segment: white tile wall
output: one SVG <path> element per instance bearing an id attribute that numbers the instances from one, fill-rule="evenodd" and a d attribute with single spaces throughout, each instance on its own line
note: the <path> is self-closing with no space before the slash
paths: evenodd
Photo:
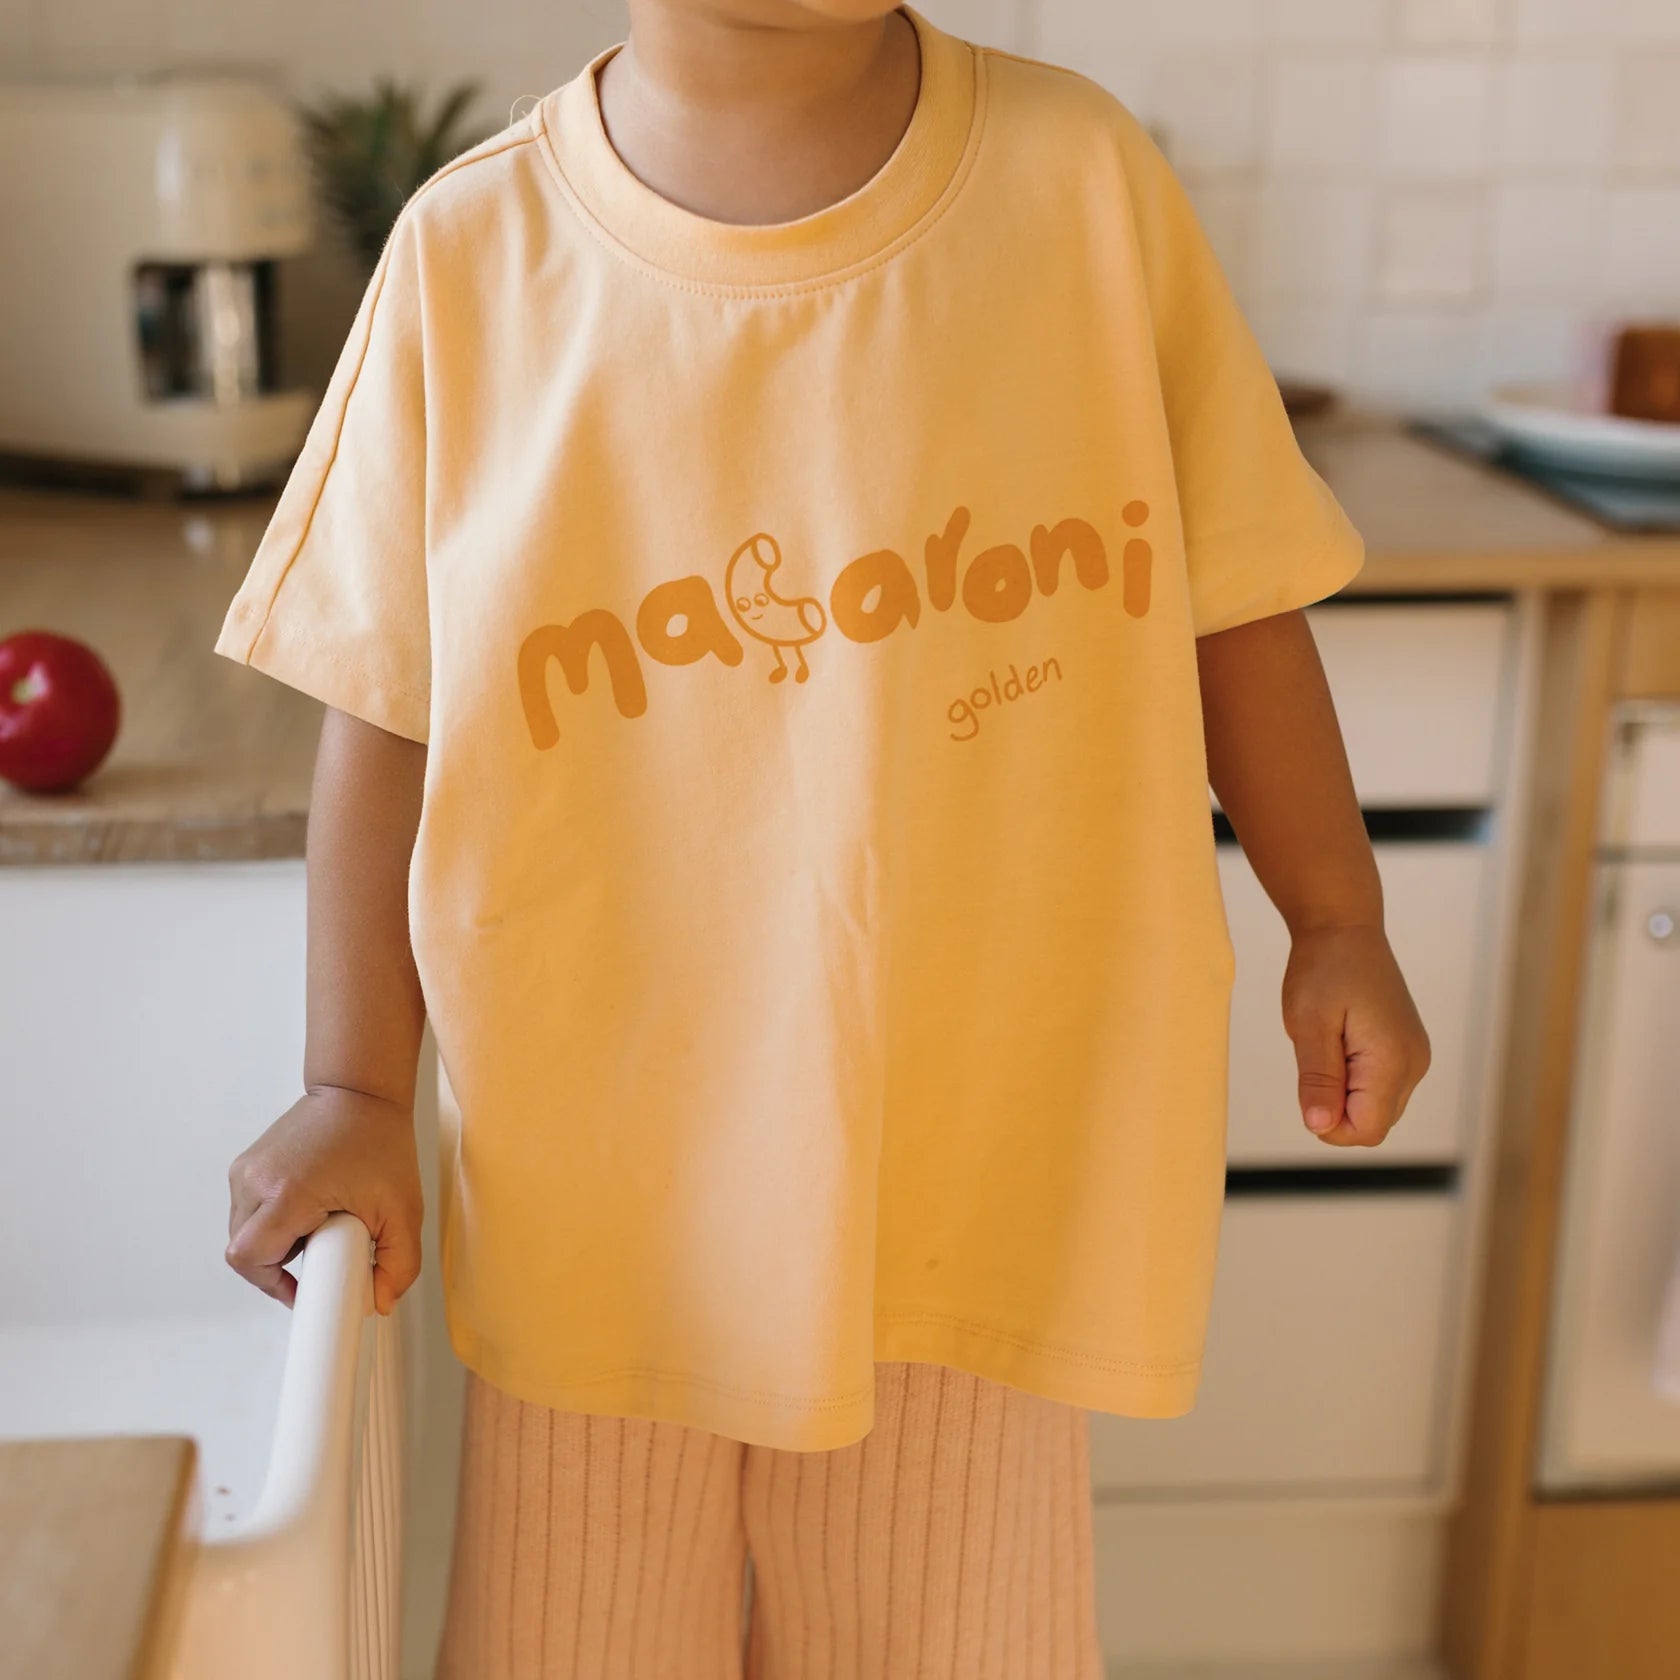
<path id="1" fill-rule="evenodd" d="M 1621 34 L 1624 38 L 1639 42 L 1661 39 L 1680 41 L 1680 7 L 1671 0 L 1619 0 L 1617 11 Z"/>
<path id="2" fill-rule="evenodd" d="M 112 5 L 109 0 L 55 0 L 50 4 L 33 7 L 33 45 L 44 70 L 70 74 L 97 74 L 119 71 L 136 62 L 148 62 L 154 50 L 154 21 L 143 6 Z"/>
<path id="3" fill-rule="evenodd" d="M 1453 406 L 1471 403 L 1481 393 L 1482 323 L 1475 313 L 1448 308 L 1379 309 L 1367 317 L 1356 356 L 1353 376 L 1362 390 L 1374 400 L 1402 407 L 1444 404 Z"/>
<path id="4" fill-rule="evenodd" d="M 1250 42 L 1251 9 L 1217 46 L 1218 70 L 1179 66 L 1187 24 L 1179 6 L 1144 0 L 1023 0 L 1021 47 L 1083 67 L 1167 131 L 1170 151 L 1216 237 L 1263 345 L 1279 368 L 1344 384 L 1366 398 L 1433 406 L 1473 403 L 1490 384 L 1519 379 L 1589 377 L 1601 369 L 1606 336 L 1626 313 L 1680 315 L 1680 0 L 1258 0 L 1258 35 Z M 1192 109 L 1218 87 L 1222 110 Z M 1256 91 L 1253 105 L 1235 89 L 1245 72 Z M 1245 224 L 1238 207 L 1246 194 L 1255 208 Z M 1204 45 L 1207 11 L 1194 20 Z"/>
<path id="5" fill-rule="evenodd" d="M 1680 184 L 1617 187 L 1610 195 L 1608 236 L 1606 247 L 1606 300 L 1629 310 L 1676 313 L 1676 276 L 1680 274 Z"/>
<path id="6" fill-rule="evenodd" d="M 1249 168 L 1257 159 L 1259 132 L 1259 91 L 1250 58 L 1244 55 L 1200 53 L 1170 56 L 1162 63 L 1153 83 L 1153 115 L 1174 135 L 1176 159 L 1182 168 L 1203 171 L 1223 171 Z"/>
<path id="7" fill-rule="evenodd" d="M 1340 44 L 1375 45 L 1384 39 L 1390 0 L 1266 0 L 1262 13 L 1267 40 L 1317 46 Z"/>
<path id="8" fill-rule="evenodd" d="M 1352 299 L 1299 297 L 1274 290 L 1261 295 L 1250 305 L 1249 318 L 1264 351 L 1276 367 L 1287 368 L 1294 377 L 1345 387 L 1351 380 L 1359 338 L 1359 321 Z"/>
<path id="9" fill-rule="evenodd" d="M 1485 323 L 1482 336 L 1482 377 L 1487 380 L 1534 381 L 1577 381 L 1603 388 L 1607 374 L 1602 353 L 1603 324 L 1569 305 L 1517 304 L 1505 307 Z"/>
<path id="10" fill-rule="evenodd" d="M 1514 33 L 1518 42 L 1593 42 L 1616 30 L 1616 11 L 1621 0 L 1512 0 L 1514 11 Z"/>
<path id="11" fill-rule="evenodd" d="M 1588 183 L 1568 182 L 1512 182 L 1496 189 L 1493 208 L 1493 280 L 1501 295 L 1517 300 L 1545 296 L 1556 298 L 1592 292 L 1598 280 L 1603 258 L 1608 203 L 1602 190 Z"/>
<path id="12" fill-rule="evenodd" d="M 1199 188 L 1197 200 L 1198 216 L 1220 263 L 1236 288 L 1245 292 L 1250 285 L 1258 255 L 1256 234 L 1258 217 L 1258 206 L 1252 194 L 1239 180 L 1211 181 Z"/>
<path id="13" fill-rule="evenodd" d="M 1365 176 L 1370 173 L 1379 131 L 1379 69 L 1370 56 L 1346 51 L 1322 52 L 1311 50 L 1274 56 L 1264 70 L 1266 131 L 1263 150 L 1268 168 L 1277 175 Z"/>
<path id="14" fill-rule="evenodd" d="M 1472 401 L 1486 384 L 1508 378 L 1559 377 L 1598 366 L 1604 333 L 1625 314 L 1680 316 L 1680 0 L 921 0 L 934 21 L 978 39 L 1071 64 L 1095 77 L 1161 129 L 1266 349 L 1281 369 L 1346 384 L 1363 396 L 1430 405 Z M 271 65 L 297 90 L 365 82 L 377 71 L 420 77 L 436 87 L 466 75 L 482 80 L 481 123 L 499 125 L 517 96 L 545 90 L 625 31 L 620 0 L 0 0 L 0 75 L 137 70 L 185 58 Z M 319 347 L 335 348 L 354 289 L 322 286 Z"/>
<path id="15" fill-rule="evenodd" d="M 1619 119 L 1615 162 L 1627 171 L 1680 174 L 1680 50 L 1648 55 L 1630 56 L 1621 66 L 1615 101 Z"/>
<path id="16" fill-rule="evenodd" d="M 1503 13 L 1502 0 L 1397 0 L 1396 25 L 1397 38 L 1406 45 L 1487 45 L 1497 40 Z"/>
<path id="17" fill-rule="evenodd" d="M 1479 187 L 1415 187 L 1391 192 L 1384 202 L 1379 230 L 1377 289 L 1382 304 L 1402 305 L 1435 302 L 1465 305 L 1474 301 L 1484 282 L 1486 263 L 1486 191 Z"/>
<path id="18" fill-rule="evenodd" d="M 33 13 L 28 8 L 14 4 L 0 7 L 0 75 L 8 75 L 18 71 L 26 72 L 36 64 L 39 58 Z"/>
<path id="19" fill-rule="evenodd" d="M 1609 54 L 1590 51 L 1546 56 L 1519 54 L 1496 67 L 1494 171 L 1501 176 L 1597 174 L 1607 168 L 1611 153 L 1616 62 Z"/>
<path id="20" fill-rule="evenodd" d="M 1382 82 L 1382 168 L 1389 176 L 1407 179 L 1477 179 L 1485 174 L 1489 161 L 1493 88 L 1492 66 L 1478 57 L 1398 55 L 1384 66 Z"/>
<path id="21" fill-rule="evenodd" d="M 260 8 L 229 5 L 223 0 L 163 0 L 157 15 L 158 34 L 163 52 L 170 58 L 193 62 L 230 64 L 283 62 L 289 55 L 294 24 L 283 7 Z"/>
<path id="22" fill-rule="evenodd" d="M 1263 294 L 1279 293 L 1297 298 L 1336 297 L 1363 292 L 1368 289 L 1375 196 L 1371 187 L 1332 183 L 1279 181 L 1266 184 L 1260 196 L 1256 282 Z"/>

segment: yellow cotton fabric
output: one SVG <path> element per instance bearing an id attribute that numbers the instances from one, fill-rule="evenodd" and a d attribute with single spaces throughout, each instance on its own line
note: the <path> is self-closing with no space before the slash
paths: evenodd
<path id="1" fill-rule="evenodd" d="M 1323 598 L 1357 573 L 1361 541 L 1298 451 L 1275 386 L 1176 179 L 1136 119 L 1083 76 L 969 44 L 907 9 L 921 42 L 921 92 L 907 134 L 882 171 L 850 198 L 775 227 L 718 225 L 655 195 L 612 152 L 590 66 L 418 191 L 390 237 L 313 427 L 217 648 L 431 750 L 410 895 L 415 956 L 461 1117 L 444 1190 L 442 1267 L 453 1346 L 491 1384 L 548 1407 L 672 1420 L 769 1447 L 831 1449 L 871 1428 L 875 1360 L 943 1363 L 1074 1406 L 1154 1418 L 1188 1411 L 1199 1381 L 1222 1209 L 1232 951 L 1216 876 L 1194 640 Z"/>

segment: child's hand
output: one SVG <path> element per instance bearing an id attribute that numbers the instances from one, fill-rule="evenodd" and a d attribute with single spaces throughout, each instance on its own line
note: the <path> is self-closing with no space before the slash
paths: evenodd
<path id="1" fill-rule="evenodd" d="M 1383 930 L 1374 926 L 1336 926 L 1305 931 L 1294 938 L 1282 990 L 1284 1026 L 1295 1047 L 1299 1073 L 1298 1095 L 1306 1124 L 1323 1141 L 1332 1145 L 1373 1147 L 1380 1144 L 1403 1112 L 1410 1095 L 1431 1064 L 1429 1040 Z"/>
<path id="2" fill-rule="evenodd" d="M 331 1212 L 346 1211 L 360 1217 L 375 1241 L 376 1259 L 373 1284 L 376 1310 L 387 1314 L 420 1272 L 422 1195 L 412 1111 L 389 1101 L 325 1086 L 304 1097 L 232 1163 L 229 1174 L 231 1204 L 227 1261 L 242 1277 L 289 1307 L 295 1295 L 296 1281 L 281 1268 Z"/>

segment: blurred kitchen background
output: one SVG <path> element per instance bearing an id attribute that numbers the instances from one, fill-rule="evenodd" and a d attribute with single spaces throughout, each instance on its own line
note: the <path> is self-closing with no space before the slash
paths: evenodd
<path id="1" fill-rule="evenodd" d="M 1279 365 L 1388 403 L 1468 403 L 1495 381 L 1560 378 L 1578 372 L 1610 319 L 1672 309 L 1680 252 L 1680 4 L 1673 0 L 1010 0 L 928 0 L 928 16 L 983 41 L 1072 64 L 1096 77 L 1162 130 L 1265 346 Z M 0 12 L 0 78 L 126 73 L 185 63 L 247 64 L 274 71 L 291 91 L 360 90 L 382 75 L 440 88 L 466 77 L 483 82 L 477 117 L 498 128 L 519 96 L 544 92 L 623 31 L 614 0 L 11 0 Z M 327 264 L 289 299 L 287 346 L 302 379 L 318 382 L 338 345 L 353 299 L 351 281 Z"/>
<path id="2" fill-rule="evenodd" d="M 1433 1040 L 1433 1068 L 1381 1151 L 1327 1151 L 1302 1128 L 1277 997 L 1288 941 L 1216 807 L 1220 875 L 1235 947 L 1228 1195 L 1205 1385 L 1183 1420 L 1094 1419 L 1098 1593 L 1112 1674 L 1168 1680 L 1676 1680 L 1680 1656 L 1680 0 L 924 0 L 936 23 L 1098 77 L 1153 126 L 1184 178 L 1288 395 L 1304 449 L 1367 537 L 1366 570 L 1311 612 L 1383 879 L 1390 934 Z M 295 1315 L 258 1296 L 223 1266 L 227 1164 L 296 1094 L 302 1036 L 304 836 L 319 708 L 209 651 L 354 312 L 370 259 L 357 256 L 295 155 L 292 106 L 370 97 L 387 78 L 436 105 L 464 80 L 481 84 L 459 134 L 491 133 L 625 32 L 619 0 L 4 0 L 0 13 L 0 939 L 0 1676 L 124 1673 L 425 1680 L 452 1522 L 461 1376 L 441 1324 L 434 1223 L 423 1277 L 394 1321 L 365 1322 L 359 1227 L 311 1240 Z M 427 1173 L 451 1147 L 453 1103 L 430 1055 L 420 1117 Z M 56 704 L 73 761 L 25 762 Z"/>

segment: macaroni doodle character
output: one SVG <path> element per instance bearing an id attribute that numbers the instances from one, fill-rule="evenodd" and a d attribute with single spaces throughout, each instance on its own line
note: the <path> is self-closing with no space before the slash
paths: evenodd
<path id="1" fill-rule="evenodd" d="M 782 563 L 781 549 L 773 537 L 761 532 L 748 539 L 730 559 L 726 575 L 726 590 L 732 614 L 745 633 L 771 647 L 777 662 L 768 679 L 774 683 L 785 679 L 788 669 L 783 650 L 792 648 L 797 664 L 795 680 L 803 684 L 810 672 L 802 649 L 823 634 L 827 621 L 822 605 L 814 598 L 789 598 L 777 593 L 772 575 Z"/>

